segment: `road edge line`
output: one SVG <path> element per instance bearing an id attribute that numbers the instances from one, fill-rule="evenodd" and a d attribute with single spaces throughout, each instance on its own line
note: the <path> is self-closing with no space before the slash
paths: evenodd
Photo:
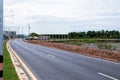
<path id="1" fill-rule="evenodd" d="M 10 41 L 7 42 L 7 49 L 11 49 L 9 50 L 10 51 L 10 53 L 13 53 L 19 61 L 21 65 L 23 66 L 26 72 L 28 73 L 32 80 L 37 80 L 37 78 L 35 77 L 35 75 L 33 75 L 32 71 L 27 67 L 27 65 L 23 62 L 23 60 L 20 58 L 15 51 L 12 49 L 12 47 L 10 46 Z M 10 50 L 11 50 L 11 51 Z M 24 71 L 24 70 L 23 71 Z"/>

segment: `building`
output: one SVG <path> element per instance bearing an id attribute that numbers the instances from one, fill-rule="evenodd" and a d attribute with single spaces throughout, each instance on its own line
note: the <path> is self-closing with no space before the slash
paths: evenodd
<path id="1" fill-rule="evenodd" d="M 3 32 L 4 38 L 5 39 L 12 39 L 16 38 L 16 31 L 5 31 Z"/>
<path id="2" fill-rule="evenodd" d="M 41 35 L 40 37 L 39 35 L 39 39 L 42 40 L 49 40 L 50 38 L 50 36 Z"/>

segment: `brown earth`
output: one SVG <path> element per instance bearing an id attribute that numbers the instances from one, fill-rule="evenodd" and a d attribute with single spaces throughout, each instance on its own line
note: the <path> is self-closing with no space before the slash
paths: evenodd
<path id="1" fill-rule="evenodd" d="M 90 56 L 103 59 L 109 60 L 117 62 L 120 62 L 120 52 L 116 51 L 107 50 L 101 49 L 91 48 L 74 45 L 70 45 L 61 43 L 50 42 L 46 42 L 34 40 L 30 40 L 32 41 L 27 41 L 27 42 L 39 45 L 50 47 L 59 49 L 68 51 L 73 52 L 79 54 Z"/>

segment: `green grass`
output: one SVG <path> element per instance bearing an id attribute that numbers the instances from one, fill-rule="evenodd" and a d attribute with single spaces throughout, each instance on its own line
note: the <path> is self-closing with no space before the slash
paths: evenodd
<path id="1" fill-rule="evenodd" d="M 93 38 L 82 38 L 80 39 L 52 39 L 49 41 L 58 42 L 76 42 L 74 41 L 78 42 L 76 41 L 81 42 L 91 43 L 102 42 L 120 42 L 120 39 L 105 39 Z"/>
<path id="2" fill-rule="evenodd" d="M 106 49 L 110 49 L 114 48 L 112 45 L 103 43 L 99 43 L 96 45 L 100 48 Z"/>
<path id="3" fill-rule="evenodd" d="M 18 76 L 13 65 L 9 54 L 6 47 L 6 41 L 4 44 L 4 59 L 3 64 L 4 62 L 3 75 L 3 80 L 19 80 Z"/>

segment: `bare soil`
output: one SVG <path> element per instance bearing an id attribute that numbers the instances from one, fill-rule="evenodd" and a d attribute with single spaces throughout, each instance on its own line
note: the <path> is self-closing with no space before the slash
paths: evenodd
<path id="1" fill-rule="evenodd" d="M 27 42 L 39 45 L 50 47 L 59 49 L 68 51 L 73 52 L 77 54 L 80 54 L 94 57 L 104 59 L 113 61 L 118 62 L 120 62 L 120 52 L 118 51 L 114 51 L 102 49 L 94 48 L 84 47 L 82 46 L 72 45 L 61 43 L 50 42 L 46 42 L 35 40 L 30 40 L 32 41 L 27 41 Z"/>

